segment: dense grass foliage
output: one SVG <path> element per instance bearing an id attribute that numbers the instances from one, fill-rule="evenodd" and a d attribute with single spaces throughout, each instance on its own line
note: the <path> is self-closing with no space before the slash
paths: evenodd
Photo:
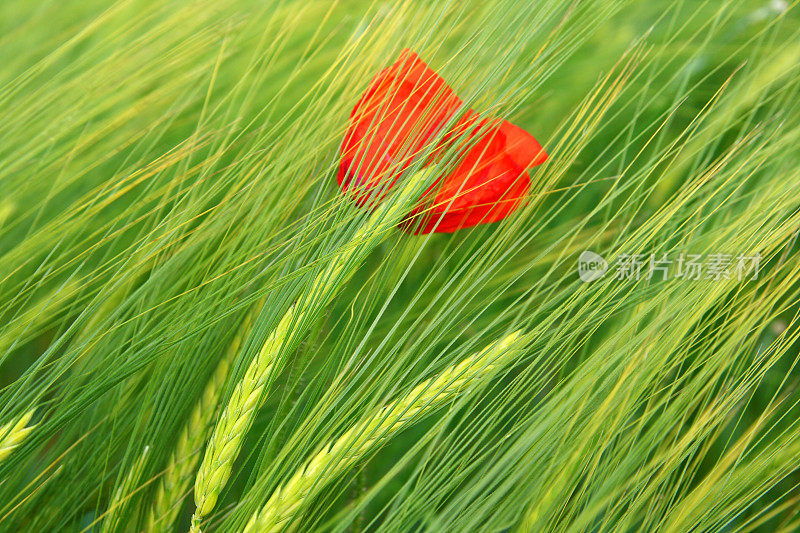
<path id="1" fill-rule="evenodd" d="M 192 487 L 211 432 L 225 405 L 246 405 L 252 412 L 230 464 L 230 479 L 206 478 L 216 502 L 202 521 L 203 531 L 791 531 L 800 529 L 800 376 L 798 361 L 800 182 L 800 8 L 795 0 L 519 1 L 123 0 L 0 1 L 0 531 L 188 531 L 195 505 Z M 375 221 L 340 192 L 336 182 L 339 149 L 350 112 L 371 78 L 405 47 L 413 49 L 452 86 L 470 107 L 511 120 L 541 140 L 550 158 L 530 171 L 532 187 L 525 206 L 504 221 L 447 234 L 411 235 Z M 237 388 L 279 324 L 288 329 L 253 398 L 239 402 Z M 589 249 L 608 260 L 606 276 L 587 283 L 578 276 L 579 256 Z M 700 255 L 706 269 L 697 280 L 676 275 L 690 255 Z M 738 257 L 760 257 L 759 271 L 740 276 L 733 270 Z M 667 255 L 669 271 L 649 276 L 649 259 Z M 732 261 L 728 277 L 708 269 L 714 256 Z M 630 256 L 641 256 L 641 276 L 618 270 Z M 304 312 L 281 323 L 298 301 Z"/>

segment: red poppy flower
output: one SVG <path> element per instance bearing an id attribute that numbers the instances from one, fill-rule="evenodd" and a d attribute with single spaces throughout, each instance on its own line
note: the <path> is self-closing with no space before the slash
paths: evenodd
<path id="1" fill-rule="evenodd" d="M 465 148 L 454 170 L 438 179 L 432 189 L 439 188 L 432 202 L 421 202 L 400 226 L 407 230 L 414 229 L 417 233 L 446 232 L 503 219 L 520 206 L 530 186 L 530 179 L 525 169 L 543 163 L 547 156 L 539 143 L 526 131 L 504 120 L 480 120 L 473 110 L 462 110 L 463 102 L 437 73 L 432 70 L 412 51 L 404 50 L 397 61 L 375 77 L 353 110 L 341 149 L 341 159 L 337 180 L 342 189 L 354 193 L 357 202 L 362 205 L 377 191 L 393 184 L 416 156 L 427 151 L 430 162 L 454 143 L 462 143 Z M 462 116 L 444 132 L 445 128 L 457 112 Z M 426 217 L 420 227 L 416 217 L 422 214 Z"/>

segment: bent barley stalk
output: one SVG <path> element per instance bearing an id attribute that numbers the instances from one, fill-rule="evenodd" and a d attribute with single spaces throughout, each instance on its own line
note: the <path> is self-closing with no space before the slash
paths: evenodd
<path id="1" fill-rule="evenodd" d="M 282 486 L 275 490 L 263 508 L 252 516 L 245 528 L 245 533 L 263 532 L 268 533 L 282 531 L 293 520 L 314 486 L 319 486 L 331 480 L 390 438 L 414 420 L 443 406 L 458 393 L 464 391 L 497 366 L 498 360 L 526 338 L 520 331 L 512 333 L 476 354 L 445 370 L 441 374 L 418 385 L 408 395 L 385 406 L 365 420 L 355 425 L 333 442 L 326 445 L 319 451 Z"/>
<path id="2" fill-rule="evenodd" d="M 27 426 L 34 414 L 33 409 L 25 413 L 15 422 L 10 422 L 0 427 L 0 462 L 6 459 L 22 442 L 35 427 L 35 425 Z"/>
<path id="3" fill-rule="evenodd" d="M 314 280 L 309 288 L 287 312 L 267 338 L 264 344 L 233 391 L 228 402 L 214 429 L 195 481 L 194 494 L 196 510 L 192 518 L 191 533 L 199 533 L 201 520 L 213 510 L 219 495 L 229 478 L 233 462 L 238 453 L 240 444 L 251 423 L 258 403 L 281 348 L 290 335 L 297 335 L 301 332 L 290 328 L 298 324 L 308 312 L 326 305 L 333 297 L 338 289 L 349 277 L 367 254 L 385 239 L 390 229 L 398 225 L 416 203 L 433 180 L 434 169 L 429 167 L 416 173 L 399 186 L 399 190 L 380 204 L 344 247 L 332 258 L 330 263 Z"/>
<path id="4" fill-rule="evenodd" d="M 231 342 L 206 386 L 200 400 L 191 412 L 188 422 L 183 428 L 157 489 L 153 504 L 147 516 L 147 531 L 166 529 L 175 521 L 183 499 L 188 492 L 196 466 L 200 457 L 199 453 L 206 438 L 216 412 L 218 403 L 232 362 L 250 331 L 255 317 L 255 312 L 263 305 L 263 301 L 254 305 L 244 318 Z"/>

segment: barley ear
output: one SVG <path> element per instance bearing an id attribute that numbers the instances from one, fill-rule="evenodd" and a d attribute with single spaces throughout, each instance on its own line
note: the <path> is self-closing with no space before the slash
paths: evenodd
<path id="1" fill-rule="evenodd" d="M 480 352 L 445 370 L 436 377 L 423 382 L 406 395 L 374 412 L 366 419 L 356 424 L 334 441 L 324 446 L 282 486 L 275 490 L 261 511 L 253 514 L 244 529 L 245 533 L 271 533 L 284 530 L 297 516 L 298 512 L 314 486 L 319 486 L 334 479 L 370 452 L 376 449 L 410 423 L 441 408 L 459 394 L 467 390 L 496 367 L 514 348 L 523 344 L 525 337 L 519 330 L 508 335 Z"/>
<path id="2" fill-rule="evenodd" d="M 158 486 L 152 506 L 148 513 L 146 531 L 153 531 L 168 528 L 175 520 L 180 509 L 182 501 L 189 489 L 200 455 L 201 450 L 213 421 L 224 385 L 232 362 L 249 333 L 255 317 L 255 312 L 262 306 L 263 302 L 254 305 L 246 315 L 208 382 L 199 401 L 192 411 L 186 424 L 183 428 L 171 457 Z"/>
<path id="3" fill-rule="evenodd" d="M 28 425 L 34 414 L 33 408 L 21 416 L 16 422 L 12 421 L 0 427 L 0 461 L 5 460 L 13 451 L 17 447 L 18 447 L 27 436 L 36 426 L 34 425 Z"/>
<path id="4" fill-rule="evenodd" d="M 190 414 L 189 421 L 182 430 L 175 448 L 160 482 L 148 516 L 148 530 L 154 530 L 159 522 L 164 526 L 171 524 L 180 508 L 180 504 L 190 485 L 199 456 L 199 451 L 204 442 L 209 424 L 216 406 L 230 366 L 228 359 L 223 359 L 218 365 L 207 385 L 200 400 Z"/>
<path id="5" fill-rule="evenodd" d="M 262 392 L 274 363 L 277 351 L 288 333 L 289 325 L 296 320 L 294 307 L 285 315 L 276 329 L 272 331 L 264 345 L 248 368 L 242 380 L 236 385 L 228 403 L 216 424 L 195 481 L 194 490 L 196 510 L 192 519 L 192 531 L 199 531 L 199 521 L 213 510 L 220 492 L 224 487 L 228 479 L 241 442 L 251 422 Z"/>
<path id="6" fill-rule="evenodd" d="M 385 238 L 389 231 L 397 225 L 431 183 L 435 171 L 429 167 L 408 178 L 390 200 L 381 203 L 358 229 L 348 243 L 331 258 L 330 262 L 312 282 L 309 288 L 287 312 L 267 338 L 264 344 L 233 391 L 227 405 L 215 426 L 195 481 L 194 492 L 196 510 L 192 518 L 192 531 L 199 532 L 202 519 L 213 511 L 220 493 L 229 479 L 233 463 L 237 456 L 244 436 L 251 426 L 257 405 L 282 348 L 290 334 L 300 334 L 289 327 L 301 322 L 306 313 L 323 307 L 329 303 L 339 288 L 349 277 L 364 257 Z"/>

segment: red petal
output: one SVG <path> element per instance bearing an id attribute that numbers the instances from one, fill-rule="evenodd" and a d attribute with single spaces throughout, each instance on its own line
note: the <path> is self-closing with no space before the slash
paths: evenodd
<path id="1" fill-rule="evenodd" d="M 412 212 L 412 216 L 424 214 L 428 217 L 422 228 L 416 229 L 416 233 L 449 232 L 483 223 L 496 222 L 506 217 L 519 206 L 530 186 L 530 180 L 524 168 L 512 158 L 506 149 L 506 138 L 496 126 L 482 133 L 478 140 L 462 138 L 462 142 L 474 143 L 461 160 L 456 169 L 447 176 L 438 191 L 432 205 L 419 207 Z M 486 120 L 476 122 L 475 115 L 468 113 L 456 126 L 464 135 L 473 136 L 482 128 L 488 128 L 490 123 Z M 413 223 L 407 222 L 402 227 L 407 230 L 413 229 Z"/>
<path id="2" fill-rule="evenodd" d="M 375 186 L 384 187 L 394 182 L 402 171 L 406 169 L 415 155 L 426 148 L 427 143 L 440 131 L 444 124 L 462 103 L 449 86 L 414 53 L 405 49 L 397 62 L 377 75 L 353 111 L 350 124 L 342 146 L 342 161 L 337 179 L 344 189 L 353 186 L 365 187 L 357 199 L 363 203 Z"/>
<path id="3" fill-rule="evenodd" d="M 531 134 L 507 121 L 503 121 L 500 127 L 500 131 L 506 136 L 506 150 L 510 157 L 522 168 L 529 168 L 541 164 L 547 159 L 547 155 L 542 147 Z"/>
<path id="4" fill-rule="evenodd" d="M 530 179 L 524 169 L 543 163 L 547 156 L 541 146 L 529 133 L 506 121 L 482 119 L 469 109 L 435 147 L 430 145 L 463 103 L 451 88 L 412 51 L 404 50 L 394 64 L 376 75 L 354 109 L 341 148 L 342 157 L 337 179 L 343 190 L 359 189 L 354 193 L 359 204 L 379 200 L 398 177 L 421 152 L 428 150 L 433 161 L 456 148 L 463 146 L 456 169 L 443 178 L 444 182 L 429 205 L 418 205 L 401 226 L 407 230 L 411 230 L 422 214 L 429 216 L 417 233 L 448 232 L 482 223 L 499 221 L 521 205 L 530 186 Z M 382 187 L 380 194 L 376 193 L 376 187 Z"/>

